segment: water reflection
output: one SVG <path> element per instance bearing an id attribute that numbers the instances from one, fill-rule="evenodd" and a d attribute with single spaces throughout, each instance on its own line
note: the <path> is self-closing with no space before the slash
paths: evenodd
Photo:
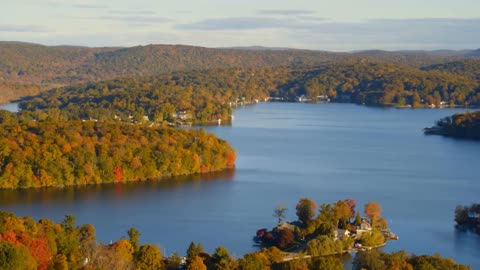
<path id="1" fill-rule="evenodd" d="M 16 190 L 0 190 L 0 205 L 4 206 L 19 205 L 61 203 L 70 203 L 93 200 L 99 197 L 109 197 L 115 200 L 122 200 L 126 198 L 133 198 L 143 196 L 145 192 L 154 190 L 171 191 L 181 188 L 187 183 L 198 188 L 203 184 L 207 182 L 218 181 L 229 181 L 235 178 L 235 169 L 223 170 L 225 171 L 198 174 L 194 175 L 173 177 L 160 179 L 153 179 L 145 181 L 122 183 L 117 183 L 83 186 L 59 188 L 44 188 Z"/>

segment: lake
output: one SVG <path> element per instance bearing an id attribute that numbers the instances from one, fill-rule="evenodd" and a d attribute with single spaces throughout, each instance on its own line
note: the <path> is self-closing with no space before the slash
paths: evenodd
<path id="1" fill-rule="evenodd" d="M 2 110 L 6 110 L 14 112 L 17 112 L 19 110 L 19 106 L 18 103 L 12 103 L 8 104 L 0 104 L 0 109 Z"/>
<path id="2" fill-rule="evenodd" d="M 183 255 L 190 241 L 201 242 L 210 253 L 219 245 L 225 246 L 237 257 L 254 250 L 252 238 L 257 229 L 275 226 L 276 220 L 272 215 L 276 204 L 288 205 L 287 219 L 295 219 L 295 203 L 302 197 L 308 197 L 319 203 L 332 203 L 344 198 L 354 198 L 357 202 L 357 209 L 363 210 L 363 205 L 369 201 L 376 201 L 381 204 L 390 227 L 401 238 L 397 241 L 390 241 L 385 250 L 390 251 L 404 249 L 417 254 L 440 254 L 480 269 L 480 237 L 455 231 L 453 218 L 456 205 L 478 202 L 480 191 L 479 178 L 476 169 L 479 160 L 480 142 L 423 135 L 422 128 L 433 125 L 435 120 L 463 110 L 457 109 L 412 109 L 378 108 L 344 104 L 262 103 L 234 110 L 235 118 L 232 126 L 214 126 L 205 129 L 229 141 L 237 150 L 236 170 L 203 177 L 196 176 L 159 182 L 81 187 L 77 188 L 12 191 L 0 191 L 0 209 L 36 218 L 47 217 L 59 222 L 66 213 L 77 216 L 77 224 L 90 223 L 96 225 L 98 238 L 106 243 L 124 236 L 132 225 L 142 232 L 141 241 L 157 244 L 168 254 L 178 250 Z"/>

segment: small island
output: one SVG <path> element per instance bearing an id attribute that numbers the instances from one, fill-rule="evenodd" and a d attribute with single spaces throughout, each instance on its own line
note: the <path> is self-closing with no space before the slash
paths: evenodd
<path id="1" fill-rule="evenodd" d="M 440 135 L 452 137 L 461 138 L 480 140 L 480 111 L 476 111 L 474 112 L 459 113 L 448 117 L 443 118 L 437 121 L 435 126 L 428 128 L 424 128 L 424 133 L 428 135 Z"/>
<path id="2" fill-rule="evenodd" d="M 271 230 L 265 228 L 257 230 L 254 241 L 264 247 L 275 247 L 290 254 L 284 260 L 289 260 L 304 256 L 313 257 L 334 255 L 349 252 L 365 251 L 384 246 L 389 239 L 398 239 L 398 237 L 389 230 L 386 220 L 381 217 L 382 210 L 379 204 L 375 202 L 366 203 L 364 211 L 365 217 L 362 217 L 360 213 L 355 211 L 356 202 L 352 199 L 341 200 L 333 204 L 321 204 L 319 213 L 316 217 L 317 204 L 309 198 L 301 198 L 296 206 L 296 213 L 298 220 L 291 222 L 283 222 L 287 208 L 283 206 L 277 206 L 273 215 L 278 218 L 278 225 Z"/>
<path id="3" fill-rule="evenodd" d="M 470 206 L 466 206 L 458 205 L 455 210 L 455 216 L 456 228 L 460 230 L 467 231 L 471 231 L 476 233 L 480 235 L 480 204 L 473 204 Z"/>

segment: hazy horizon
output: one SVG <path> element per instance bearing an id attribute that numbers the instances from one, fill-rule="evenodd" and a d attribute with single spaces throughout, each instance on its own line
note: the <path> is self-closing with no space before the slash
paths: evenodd
<path id="1" fill-rule="evenodd" d="M 321 52 L 342 53 L 357 53 L 377 51 L 388 52 L 433 52 L 431 53 L 438 52 L 446 51 L 457 52 L 466 52 L 480 50 L 480 45 L 478 48 L 454 49 L 434 49 L 430 50 L 426 49 L 406 49 L 392 50 L 372 48 L 368 48 L 355 50 L 345 51 L 338 51 L 318 49 L 309 49 L 289 47 L 271 47 L 259 45 L 232 46 L 224 47 L 214 47 L 197 45 L 187 44 L 175 44 L 161 43 L 141 44 L 126 46 L 93 46 L 73 44 L 44 44 L 36 42 L 13 40 L 0 40 L 0 43 L 21 43 L 51 47 L 70 47 L 93 48 L 129 48 L 151 46 L 178 46 L 195 47 L 211 49 L 223 49 L 246 50 L 268 50 L 273 51 L 294 50 L 317 51 Z"/>
<path id="2" fill-rule="evenodd" d="M 212 48 L 260 46 L 344 52 L 375 49 L 382 50 L 461 50 L 478 48 L 480 43 L 480 17 L 477 13 L 480 8 L 480 2 L 472 0 L 438 1 L 429 0 L 420 2 L 412 0 L 397 2 L 374 0 L 357 1 L 351 0 L 342 0 L 331 2 L 307 0 L 289 1 L 284 0 L 272 1 L 234 0 L 230 1 L 206 0 L 169 2 L 145 0 L 130 1 L 124 0 L 18 0 L 2 3 L 4 14 L 0 19 L 0 40 L 19 41 L 49 45 L 68 45 L 98 47 L 126 47 L 151 44 L 185 44 Z"/>

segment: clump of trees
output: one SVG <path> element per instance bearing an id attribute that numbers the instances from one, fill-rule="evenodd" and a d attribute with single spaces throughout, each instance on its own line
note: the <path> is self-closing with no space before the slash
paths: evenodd
<path id="1" fill-rule="evenodd" d="M 201 130 L 179 130 L 163 127 L 86 121 L 57 121 L 48 117 L 42 121 L 21 121 L 15 117 L 0 113 L 0 188 L 22 188 L 79 185 L 133 181 L 162 177 L 216 171 L 234 167 L 235 152 L 227 142 Z"/>
<path id="2" fill-rule="evenodd" d="M 480 140 L 480 111 L 471 112 L 459 113 L 440 119 L 433 128 L 427 128 L 426 133 L 440 134 L 442 135 L 460 138 L 464 138 Z"/>
<path id="3" fill-rule="evenodd" d="M 448 270 L 452 269 L 459 270 L 471 270 L 471 267 L 464 265 L 457 264 L 454 260 L 447 258 L 443 258 L 438 255 L 429 256 L 425 255 L 420 256 L 414 255 L 410 255 L 406 252 L 402 251 L 391 253 L 384 253 L 376 250 L 372 250 L 367 252 L 360 252 L 356 254 L 353 263 L 353 270 L 380 270 L 397 269 L 402 270 L 425 269 L 443 269 Z"/>
<path id="4" fill-rule="evenodd" d="M 58 224 L 48 219 L 42 219 L 35 221 L 30 217 L 18 217 L 11 213 L 0 211 L 0 269 L 37 269 L 41 270 L 54 269 L 165 269 L 163 256 L 157 246 L 148 244 L 142 245 L 135 249 L 131 240 L 122 239 L 109 245 L 102 244 L 96 240 L 95 228 L 88 224 L 77 226 L 75 217 L 71 215 L 66 215 L 64 220 Z"/>
<path id="5" fill-rule="evenodd" d="M 455 221 L 457 225 L 457 227 L 461 229 L 465 228 L 473 231 L 477 233 L 478 234 L 480 234 L 480 204 L 473 204 L 470 206 L 464 206 L 458 205 L 455 210 Z"/>
<path id="6" fill-rule="evenodd" d="M 316 203 L 312 200 L 308 198 L 301 198 L 295 208 L 298 220 L 293 222 L 281 222 L 287 207 L 278 205 L 274 210 L 274 217 L 278 218 L 278 225 L 270 231 L 266 229 L 258 230 L 254 240 L 266 246 L 273 246 L 283 250 L 290 250 L 301 246 L 305 246 L 305 250 L 309 255 L 322 256 L 341 253 L 345 252 L 353 248 L 355 242 L 364 246 L 373 247 L 379 246 L 385 244 L 389 233 L 387 224 L 384 218 L 381 217 L 381 208 L 379 204 L 375 202 L 370 202 L 365 205 L 365 216 L 363 219 L 359 212 L 355 211 L 356 203 L 353 199 L 340 200 L 333 204 L 322 204 L 319 209 Z"/>

